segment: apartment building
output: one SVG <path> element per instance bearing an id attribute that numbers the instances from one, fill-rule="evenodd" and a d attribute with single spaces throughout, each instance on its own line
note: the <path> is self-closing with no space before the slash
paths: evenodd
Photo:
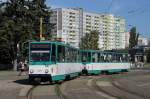
<path id="1" fill-rule="evenodd" d="M 125 43 L 126 41 L 125 46 L 127 48 L 129 48 L 129 42 L 130 36 L 130 32 L 126 32 L 125 35 Z"/>
<path id="2" fill-rule="evenodd" d="M 99 48 L 101 48 L 102 43 L 103 45 L 102 31 L 103 27 L 102 29 L 102 19 L 100 15 L 95 13 L 83 12 L 83 33 L 82 38 L 86 33 L 90 33 L 90 31 L 95 30 L 99 32 L 99 40 L 98 45 L 99 43 Z"/>
<path id="3" fill-rule="evenodd" d="M 90 31 L 95 30 L 97 30 L 99 33 L 99 49 L 104 50 L 118 49 L 122 49 L 125 48 L 125 21 L 123 18 L 117 17 L 111 14 L 103 14 L 86 12 L 79 8 L 76 9 L 72 8 L 56 8 L 58 9 L 54 9 L 53 12 L 51 19 L 51 23 L 52 23 L 56 24 L 54 29 L 52 31 L 53 37 L 65 43 L 67 43 L 73 46 L 78 48 L 79 47 L 79 43 L 81 39 L 86 33 L 90 33 Z"/>
<path id="4" fill-rule="evenodd" d="M 114 28 L 115 32 L 115 38 L 116 42 L 115 40 L 116 46 L 115 44 L 116 48 L 117 49 L 124 49 L 125 48 L 126 38 L 125 25 L 125 19 L 124 19 L 120 17 L 116 17 L 115 20 L 115 30 Z"/>
<path id="5" fill-rule="evenodd" d="M 81 11 L 80 13 L 81 10 L 77 9 L 73 9 L 69 8 L 70 9 L 61 8 L 57 8 L 59 9 L 54 9 L 52 15 L 51 19 L 50 17 L 50 22 L 54 24 L 55 24 L 54 29 L 50 32 L 52 32 L 53 38 L 57 39 L 57 40 L 66 43 L 64 44 L 69 44 L 77 48 L 79 47 L 80 36 L 80 32 L 82 32 L 81 29 L 82 28 L 80 24 L 81 24 L 80 20 L 81 21 L 80 17 L 83 18 L 80 15 Z"/>

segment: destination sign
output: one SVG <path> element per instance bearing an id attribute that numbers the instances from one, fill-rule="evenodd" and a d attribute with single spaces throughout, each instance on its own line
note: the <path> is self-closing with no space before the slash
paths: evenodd
<path id="1" fill-rule="evenodd" d="M 31 44 L 31 48 L 50 48 L 50 45 L 48 44 Z"/>

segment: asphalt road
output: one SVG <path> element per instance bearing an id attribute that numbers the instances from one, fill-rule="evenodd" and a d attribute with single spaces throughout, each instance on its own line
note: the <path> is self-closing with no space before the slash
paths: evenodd
<path id="1" fill-rule="evenodd" d="M 0 71 L 0 99 L 20 99 L 21 97 L 25 97 L 25 96 L 27 92 L 32 86 L 27 83 L 27 76 L 23 75 L 21 76 L 17 76 L 18 72 L 10 71 Z"/>
<path id="2" fill-rule="evenodd" d="M 56 89 L 57 85 L 38 85 L 40 86 L 36 86 L 31 92 L 33 92 L 29 95 L 31 96 L 28 96 L 28 99 L 60 99 L 60 97 Z"/>
<path id="3" fill-rule="evenodd" d="M 72 80 L 69 81 L 63 84 L 62 85 L 62 92 L 65 96 L 67 99 L 105 99 L 112 98 L 110 97 L 104 93 L 100 92 L 96 89 L 95 88 L 93 85 L 92 80 L 95 78 L 93 77 L 82 77 Z"/>
<path id="4" fill-rule="evenodd" d="M 81 77 L 74 80 L 69 81 L 63 84 L 63 89 L 62 91 L 67 98 L 70 99 L 149 99 L 150 97 L 149 93 L 150 93 L 150 71 L 148 70 L 133 70 L 129 72 L 123 74 L 105 75 L 106 76 L 101 75 L 95 76 Z"/>
<path id="5" fill-rule="evenodd" d="M 62 82 L 62 84 L 44 85 L 39 85 L 34 88 L 31 92 L 33 93 L 30 95 L 32 99 L 150 99 L 150 69 L 141 69 L 139 70 L 130 70 L 129 72 L 122 74 L 107 75 L 87 76 L 81 76 L 75 79 L 74 79 L 67 81 Z M 28 96 L 29 91 L 33 86 L 28 84 L 27 76 L 17 76 L 17 73 L 12 71 L 0 71 L 0 99 L 27 99 L 27 94 Z"/>

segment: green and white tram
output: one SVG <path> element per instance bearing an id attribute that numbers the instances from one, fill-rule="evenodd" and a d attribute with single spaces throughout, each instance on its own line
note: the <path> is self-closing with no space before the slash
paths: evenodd
<path id="1" fill-rule="evenodd" d="M 129 58 L 127 53 L 108 52 L 104 51 L 92 50 L 80 50 L 65 44 L 58 42 L 43 41 L 39 42 L 34 41 L 29 43 L 29 81 L 40 80 L 41 82 L 50 81 L 50 82 L 55 81 L 65 80 L 65 79 L 74 77 L 78 76 L 82 71 L 82 73 L 91 74 L 99 74 L 103 72 L 110 73 L 114 73 L 118 72 L 127 71 L 130 67 Z"/>
<path id="2" fill-rule="evenodd" d="M 83 51 L 82 52 L 82 61 L 84 65 L 84 69 L 82 71 L 83 73 L 90 74 L 99 74 L 104 72 L 107 73 L 111 74 L 113 73 L 125 71 L 129 71 L 128 70 L 130 67 L 129 58 L 127 53 L 123 53 L 111 52 L 102 51 L 90 50 L 85 50 Z"/>
<path id="3" fill-rule="evenodd" d="M 46 81 L 56 81 L 63 80 L 67 78 L 78 76 L 82 69 L 81 55 L 79 50 L 75 48 L 71 47 L 68 45 L 63 44 L 58 42 L 42 41 L 40 42 L 30 42 L 29 45 L 29 81 L 32 81 L 36 79 L 36 78 L 41 79 L 39 80 L 43 82 Z"/>

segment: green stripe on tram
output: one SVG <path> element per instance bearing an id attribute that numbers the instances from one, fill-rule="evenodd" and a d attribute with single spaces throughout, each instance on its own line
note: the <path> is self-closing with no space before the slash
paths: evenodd
<path id="1" fill-rule="evenodd" d="M 74 72 L 76 73 L 65 74 L 52 76 L 52 81 L 64 80 L 68 74 L 69 75 L 71 76 L 69 77 L 75 77 L 79 76 L 79 72 Z"/>
<path id="2" fill-rule="evenodd" d="M 114 73 L 121 72 L 123 70 L 121 69 L 111 69 L 107 71 L 110 73 Z"/>
<path id="3" fill-rule="evenodd" d="M 52 76 L 52 81 L 64 80 L 65 79 L 65 75 L 55 75 L 57 76 Z"/>
<path id="4" fill-rule="evenodd" d="M 71 78 L 72 77 L 76 77 L 79 76 L 79 72 L 77 72 L 69 74 Z"/>
<path id="5" fill-rule="evenodd" d="M 88 70 L 88 72 L 87 70 L 88 74 L 100 74 L 101 72 L 101 70 Z"/>

